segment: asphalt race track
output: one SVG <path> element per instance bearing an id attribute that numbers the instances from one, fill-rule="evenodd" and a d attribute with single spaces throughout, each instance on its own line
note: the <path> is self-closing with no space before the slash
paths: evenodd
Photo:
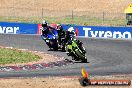
<path id="1" fill-rule="evenodd" d="M 77 38 L 82 41 L 87 51 L 87 58 L 90 63 L 81 63 L 75 62 L 74 64 L 70 64 L 65 66 L 48 68 L 43 69 L 39 70 L 21 71 L 20 71 L 0 72 L 0 78 L 7 77 L 24 77 L 43 76 L 81 76 L 81 67 L 83 67 L 88 71 L 90 75 L 104 75 L 123 74 L 132 74 L 132 42 L 130 39 L 129 41 L 125 40 L 120 40 L 100 39 L 82 38 Z M 26 49 L 33 50 L 41 51 L 56 55 L 59 55 L 69 59 L 71 59 L 71 58 L 67 56 L 65 52 L 55 51 L 57 52 L 52 51 L 48 51 L 48 47 L 47 46 L 40 37 L 39 35 L 10 35 L 0 34 L 0 45 L 2 46 Z"/>

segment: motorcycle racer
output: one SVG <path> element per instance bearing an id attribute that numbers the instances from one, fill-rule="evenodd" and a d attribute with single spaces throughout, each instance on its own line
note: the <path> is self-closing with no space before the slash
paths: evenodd
<path id="1" fill-rule="evenodd" d="M 66 38 L 66 43 L 70 43 L 72 40 L 73 38 L 74 40 L 75 34 L 74 29 L 75 28 L 71 27 L 66 31 L 66 36 L 65 40 Z"/>
<path id="2" fill-rule="evenodd" d="M 52 30 L 56 30 L 56 29 L 48 25 L 48 21 L 47 23 L 44 19 L 42 22 L 42 27 L 40 28 L 41 32 L 41 36 L 43 40 L 47 39 L 47 34 L 52 33 Z"/>
<path id="3" fill-rule="evenodd" d="M 57 28 L 58 36 L 58 42 L 60 46 L 61 48 L 62 46 L 63 39 L 65 34 L 64 33 L 63 27 L 59 24 L 57 24 Z"/>

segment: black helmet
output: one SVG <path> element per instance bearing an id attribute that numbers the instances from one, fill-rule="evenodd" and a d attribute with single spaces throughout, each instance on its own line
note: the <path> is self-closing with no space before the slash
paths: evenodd
<path id="1" fill-rule="evenodd" d="M 63 27 L 59 24 L 57 24 L 57 29 L 61 31 L 63 30 Z"/>

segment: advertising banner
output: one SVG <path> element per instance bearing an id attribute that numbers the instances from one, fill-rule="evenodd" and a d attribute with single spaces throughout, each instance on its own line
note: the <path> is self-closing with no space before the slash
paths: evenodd
<path id="1" fill-rule="evenodd" d="M 119 38 L 128 39 L 132 39 L 132 27 L 113 27 L 99 26 L 75 26 L 63 25 L 63 28 L 66 30 L 71 27 L 73 27 L 75 32 L 76 32 L 78 36 L 88 37 L 97 38 Z"/>
<path id="2" fill-rule="evenodd" d="M 38 24 L 32 24 L 24 23 L 20 23 L 6 22 L 0 22 L 0 33 L 11 34 L 37 34 L 38 30 Z"/>
<path id="3" fill-rule="evenodd" d="M 97 38 L 115 38 L 120 39 L 118 38 L 127 39 L 132 39 L 132 27 L 115 27 L 99 26 L 86 26 L 70 25 L 62 25 L 64 29 L 64 30 L 68 30 L 70 28 L 74 30 L 77 37 L 78 36 L 86 37 Z M 37 24 L 21 23 L 5 22 L 0 22 L 0 33 L 9 34 L 41 34 L 40 30 L 41 26 L 41 24 Z"/>

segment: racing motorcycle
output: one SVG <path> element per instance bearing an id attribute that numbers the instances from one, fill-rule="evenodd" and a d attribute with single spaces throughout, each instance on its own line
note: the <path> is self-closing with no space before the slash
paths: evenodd
<path id="1" fill-rule="evenodd" d="M 76 61 L 80 61 L 81 59 L 81 62 L 87 62 L 86 53 L 86 51 L 85 48 L 81 45 L 84 44 L 80 41 L 75 39 L 73 39 L 68 43 L 67 47 L 66 52 L 67 50 L 67 55 L 70 56 L 72 56 L 72 60 L 73 59 Z"/>
<path id="2" fill-rule="evenodd" d="M 51 31 L 47 34 L 47 38 L 43 38 L 46 43 L 50 49 L 52 49 L 56 51 L 57 49 L 58 51 L 58 34 L 57 30 L 49 30 Z"/>

